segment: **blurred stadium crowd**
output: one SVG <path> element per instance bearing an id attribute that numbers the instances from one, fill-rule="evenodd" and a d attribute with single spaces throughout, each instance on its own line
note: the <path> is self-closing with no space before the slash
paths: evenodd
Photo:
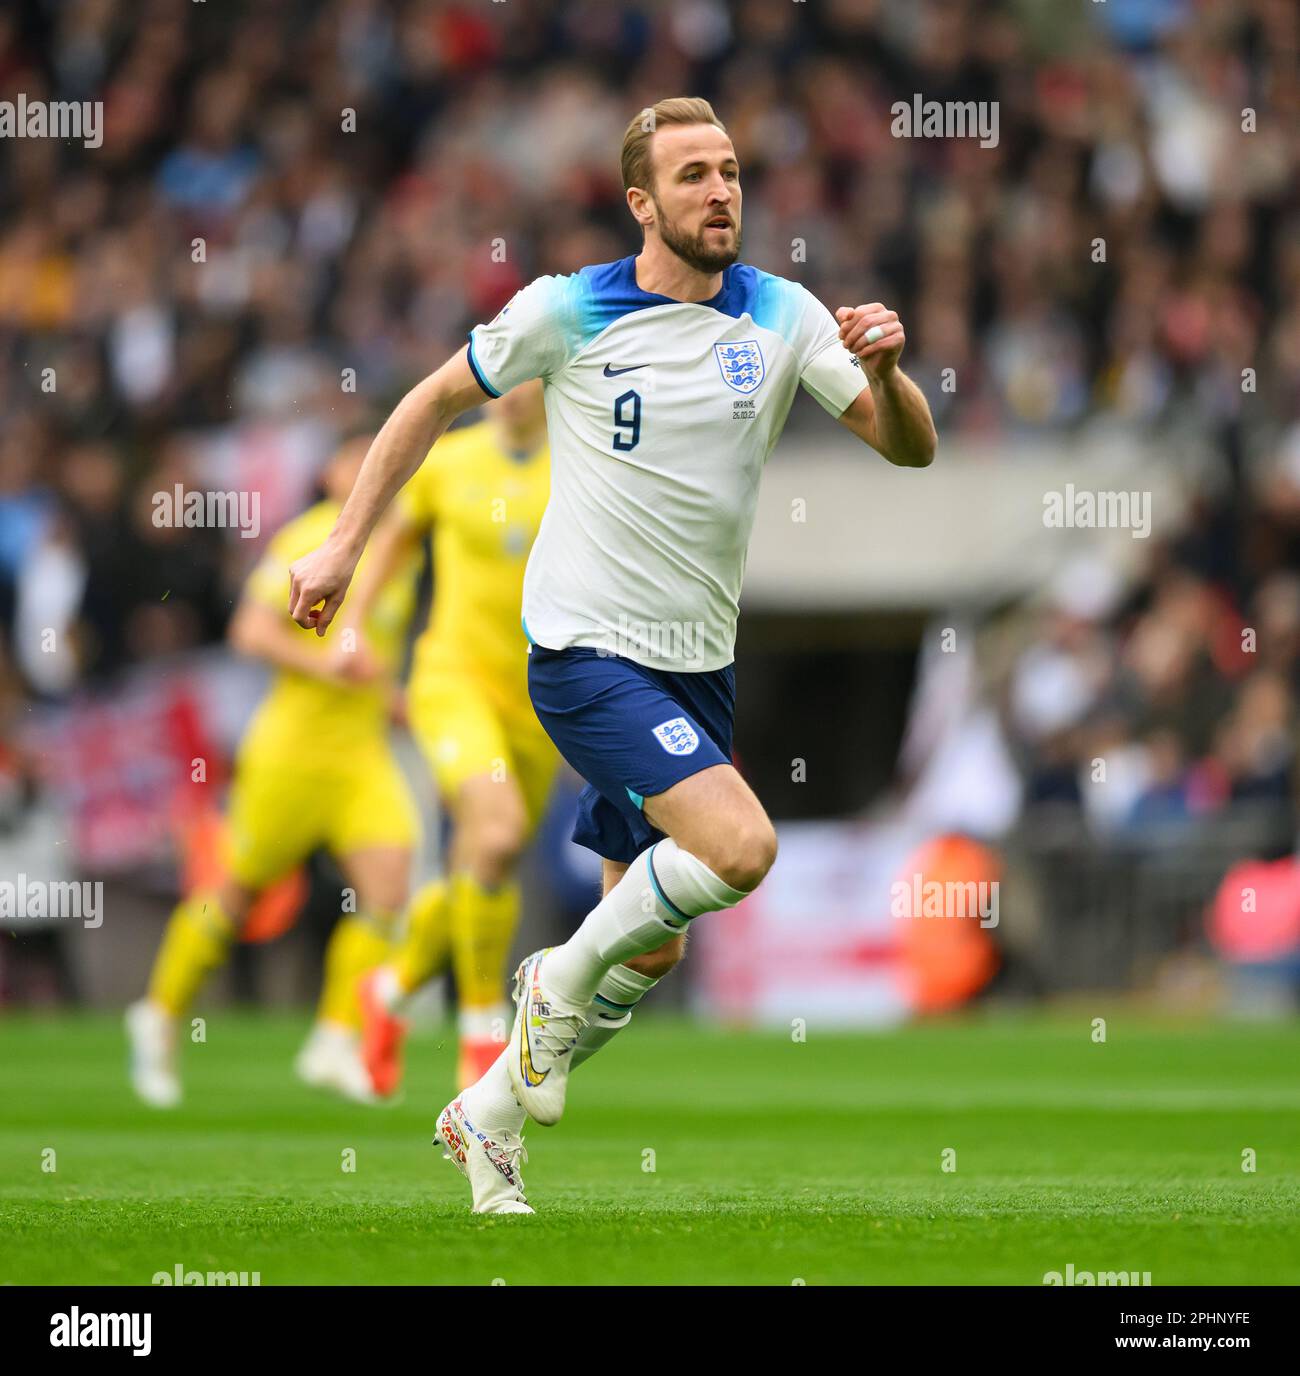
<path id="1" fill-rule="evenodd" d="M 1285 0 L 1214 3 L 1000 4 L 682 0 L 678 3 L 457 4 L 368 0 L 221 6 L 79 0 L 11 5 L 0 19 L 0 93 L 105 103 L 100 149 L 47 140 L 7 140 L 0 198 L 0 585 L 11 627 L 34 600 L 80 596 L 81 670 L 96 672 L 213 636 L 232 591 L 224 541 L 152 527 L 134 494 L 166 490 L 222 445 L 244 481 L 301 488 L 333 431 L 367 401 L 383 406 L 442 359 L 531 276 L 619 256 L 635 247 L 617 176 L 617 145 L 628 114 L 669 89 L 709 95 L 732 132 L 745 169 L 745 259 L 798 278 L 829 302 L 877 298 L 896 303 L 909 328 L 908 368 L 927 388 L 943 434 L 1063 431 L 1101 414 L 1143 426 L 1171 416 L 1219 425 L 1242 411 L 1241 368 L 1259 373 L 1252 414 L 1295 416 L 1300 394 L 1300 256 L 1294 175 L 1300 120 L 1296 8 Z M 912 97 L 998 101 L 1000 142 L 893 138 L 889 105 Z M 21 665 L 37 690 L 68 687 L 31 656 Z M 940 369 L 956 369 L 956 391 L 940 391 Z M 1245 108 L 1258 112 L 1255 133 L 1240 131 Z"/>
<path id="2" fill-rule="evenodd" d="M 1102 829 L 1153 827 L 1243 798 L 1291 800 L 1300 662 L 1300 13 L 1292 0 L 1121 0 L 1064 6 L 1051 0 L 820 0 L 530 0 L 497 4 L 399 0 L 179 4 L 172 0 L 24 0 L 0 14 L 0 96 L 105 102 L 102 147 L 27 138 L 0 146 L 0 611 L 8 717 L 30 699 L 58 699 L 129 666 L 215 641 L 258 543 L 228 531 L 155 527 L 150 498 L 176 484 L 261 490 L 265 531 L 303 505 L 334 436 L 365 413 L 381 412 L 533 276 L 618 257 L 637 248 L 618 177 L 617 147 L 630 114 L 669 92 L 710 97 L 736 143 L 744 173 L 744 260 L 802 281 L 829 304 L 884 299 L 908 322 L 907 370 L 926 390 L 943 438 L 1069 437 L 1085 426 L 1210 437 L 1221 462 L 1182 533 L 1157 545 L 1138 589 L 1067 588 L 1034 620 L 1009 671 L 1003 710 L 1028 800 L 1082 802 L 1080 773 L 1105 753 L 1122 783 L 1104 793 Z M 998 102 L 999 142 L 893 137 L 890 105 L 924 99 Z M 46 627 L 61 629 L 58 654 L 40 643 Z"/>

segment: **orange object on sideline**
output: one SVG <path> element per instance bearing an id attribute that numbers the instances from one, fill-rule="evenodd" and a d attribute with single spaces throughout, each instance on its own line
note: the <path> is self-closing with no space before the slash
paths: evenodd
<path id="1" fill-rule="evenodd" d="M 188 895 L 200 890 L 218 887 L 226 877 L 224 858 L 226 842 L 226 824 L 220 812 L 205 810 L 178 827 L 182 861 L 182 890 Z M 240 941 L 255 943 L 270 942 L 287 932 L 297 920 L 307 895 L 307 884 L 303 869 L 299 867 L 271 885 L 254 903 L 240 935 Z"/>
<path id="2" fill-rule="evenodd" d="M 909 891 L 902 901 L 908 905 L 908 915 L 897 918 L 899 948 L 917 1011 L 925 1013 L 949 1009 L 964 1003 L 988 983 L 999 965 L 998 953 L 989 928 L 981 927 L 978 912 L 968 916 L 912 914 L 913 894 L 926 892 L 926 885 L 967 884 L 982 886 L 998 883 L 1001 865 L 997 852 L 964 836 L 949 833 L 927 842 L 910 856 L 897 880 Z M 967 892 L 995 896 L 997 890 L 978 887 Z"/>

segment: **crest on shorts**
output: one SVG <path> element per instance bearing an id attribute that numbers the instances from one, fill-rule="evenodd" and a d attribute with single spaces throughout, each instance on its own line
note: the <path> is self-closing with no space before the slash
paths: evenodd
<path id="1" fill-rule="evenodd" d="M 666 752 L 673 755 L 689 755 L 697 749 L 700 743 L 698 734 L 684 717 L 677 717 L 655 726 L 653 732 Z"/>
<path id="2" fill-rule="evenodd" d="M 765 366 L 758 340 L 743 340 L 715 343 L 713 347 L 725 382 L 734 390 L 743 394 L 751 393 L 761 384 L 765 375 Z"/>

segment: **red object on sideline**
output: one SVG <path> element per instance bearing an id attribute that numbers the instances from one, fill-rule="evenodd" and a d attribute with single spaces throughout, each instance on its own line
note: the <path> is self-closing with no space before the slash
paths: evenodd
<path id="1" fill-rule="evenodd" d="M 1283 958 L 1300 950 L 1300 864 L 1290 857 L 1274 861 L 1247 860 L 1228 870 L 1215 896 L 1207 925 L 1210 939 L 1220 957 L 1234 962 L 1263 962 Z"/>

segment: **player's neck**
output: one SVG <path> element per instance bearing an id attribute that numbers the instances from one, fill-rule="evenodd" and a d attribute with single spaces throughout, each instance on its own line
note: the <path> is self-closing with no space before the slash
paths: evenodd
<path id="1" fill-rule="evenodd" d="M 538 427 L 521 430 L 503 427 L 498 430 L 497 435 L 498 444 L 513 460 L 522 461 L 531 457 L 541 449 L 546 437 L 546 427 L 544 423 Z"/>
<path id="2" fill-rule="evenodd" d="M 634 262 L 636 284 L 643 291 L 684 302 L 707 301 L 723 288 L 723 271 L 710 274 L 703 273 L 691 267 L 657 239 L 648 239 Z"/>

